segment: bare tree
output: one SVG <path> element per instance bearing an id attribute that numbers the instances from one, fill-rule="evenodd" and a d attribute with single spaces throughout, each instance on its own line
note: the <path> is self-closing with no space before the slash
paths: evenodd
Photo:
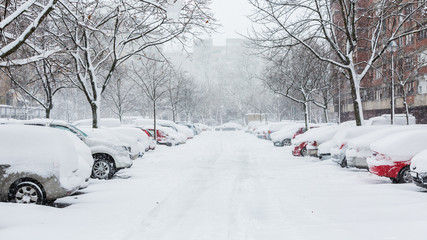
<path id="1" fill-rule="evenodd" d="M 153 108 L 154 130 L 155 135 L 155 139 L 157 139 L 156 123 L 157 113 L 157 105 L 167 92 L 168 90 L 168 83 L 171 76 L 171 72 L 170 65 L 166 62 L 156 60 L 152 59 L 143 59 L 136 64 L 132 64 L 133 68 L 134 77 L 132 77 L 135 83 L 139 86 L 142 91 L 152 103 Z"/>
<path id="2" fill-rule="evenodd" d="M 22 66 L 6 68 L 6 72 L 14 86 L 16 86 L 20 92 L 22 92 L 35 101 L 42 107 L 45 109 L 45 117 L 49 119 L 54 105 L 53 101 L 55 94 L 61 90 L 70 86 L 61 72 L 62 67 L 59 60 L 43 59 L 43 60 Z"/>
<path id="3" fill-rule="evenodd" d="M 76 74 L 75 83 L 85 94 L 86 98 L 92 109 L 93 121 L 92 127 L 97 128 L 102 95 L 111 80 L 116 68 L 136 54 L 143 54 L 144 50 L 158 46 L 176 39 L 181 41 L 189 34 L 196 34 L 201 30 L 210 29 L 213 25 L 210 11 L 208 7 L 210 0 L 170 1 L 165 0 L 159 1 L 140 1 L 136 0 L 128 1 L 115 0 L 111 1 L 95 1 L 69 0 L 62 5 L 62 23 L 57 27 L 63 31 L 66 38 L 62 40 L 64 46 L 66 46 L 74 60 L 74 66 Z M 178 11 L 171 12 L 172 8 Z"/>
<path id="4" fill-rule="evenodd" d="M 181 100 L 180 99 L 179 105 L 185 114 L 185 118 L 187 122 L 192 122 L 192 117 L 193 113 L 195 110 L 199 100 L 199 96 L 197 92 L 196 86 L 194 82 L 191 78 L 189 78 L 184 82 L 183 83 L 180 96 Z"/>
<path id="5" fill-rule="evenodd" d="M 22 0 L 5 0 L 0 3 L 0 37 L 0 66 L 21 65 L 40 60 L 49 56 L 57 51 L 46 51 L 37 47 L 27 42 L 27 41 L 40 25 L 46 17 L 54 8 L 58 0 L 30 0 L 26 1 Z M 35 51 L 35 55 L 19 59 L 15 55 L 12 59 L 10 56 L 23 46 L 25 43 Z"/>
<path id="6" fill-rule="evenodd" d="M 131 71 L 131 68 L 128 69 L 126 65 L 121 65 L 114 75 L 109 87 L 105 92 L 106 100 L 109 109 L 122 121 L 122 118 L 125 113 L 136 109 L 137 97 L 138 93 L 136 89 L 136 85 L 134 81 L 131 80 L 129 75 L 127 71 Z"/>
<path id="7" fill-rule="evenodd" d="M 396 62 L 397 66 L 394 67 L 394 75 L 397 81 L 397 85 L 400 91 L 398 91 L 403 100 L 403 104 L 405 109 L 406 119 L 407 125 L 409 125 L 409 109 L 407 99 L 409 94 L 414 94 L 417 90 L 414 83 L 417 79 L 421 70 L 427 66 L 427 62 L 426 61 L 427 57 L 427 53 L 421 53 L 417 58 L 417 62 L 413 62 L 415 56 L 405 56 L 405 54 L 402 50 L 397 53 L 398 59 Z"/>
<path id="8" fill-rule="evenodd" d="M 305 125 L 308 130 L 309 126 L 309 109 L 308 105 L 310 101 L 318 105 L 322 105 L 316 101 L 314 94 L 318 94 L 320 90 L 323 86 L 319 83 L 324 73 L 317 72 L 319 61 L 315 58 L 310 58 L 310 52 L 303 47 L 291 48 L 283 57 L 271 59 L 272 65 L 266 68 L 265 78 L 262 78 L 265 84 L 275 93 L 286 97 L 297 103 L 301 104 L 304 109 L 304 113 Z"/>
<path id="9" fill-rule="evenodd" d="M 425 11 L 426 1 L 390 1 L 386 0 L 370 1 L 338 0 L 292 0 L 287 1 L 277 0 L 248 0 L 256 8 L 256 12 L 252 17 L 253 21 L 263 25 L 263 29 L 252 34 L 250 38 L 256 46 L 266 52 L 277 54 L 284 48 L 300 45 L 306 48 L 316 57 L 342 69 L 347 76 L 351 90 L 355 117 L 357 125 L 362 125 L 363 115 L 360 94 L 361 81 L 366 77 L 373 64 L 382 56 L 391 42 L 403 37 L 412 35 L 427 28 Z M 324 52 L 332 52 L 333 56 L 324 56 Z"/>
<path id="10" fill-rule="evenodd" d="M 179 105 L 182 100 L 182 95 L 183 89 L 186 84 L 189 80 L 186 72 L 185 72 L 181 70 L 173 70 L 174 72 L 173 76 L 169 79 L 168 86 L 168 99 L 170 106 L 170 107 L 172 114 L 172 118 L 173 122 L 176 122 L 177 115 L 179 112 L 179 108 L 178 110 Z"/>

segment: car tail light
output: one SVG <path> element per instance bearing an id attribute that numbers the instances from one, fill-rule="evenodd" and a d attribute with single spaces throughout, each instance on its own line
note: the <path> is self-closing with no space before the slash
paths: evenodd
<path id="1" fill-rule="evenodd" d="M 268 132 L 268 134 L 271 134 L 272 133 L 270 129 Z"/>
<path id="2" fill-rule="evenodd" d="M 346 144 L 344 142 L 340 147 L 339 149 L 341 150 L 341 149 L 345 147 Z"/>
<path id="3" fill-rule="evenodd" d="M 317 142 L 315 140 L 312 144 L 312 146 L 317 146 Z"/>

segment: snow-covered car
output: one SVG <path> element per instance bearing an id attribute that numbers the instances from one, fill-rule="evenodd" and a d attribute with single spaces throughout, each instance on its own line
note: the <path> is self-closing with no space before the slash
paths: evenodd
<path id="1" fill-rule="evenodd" d="M 349 140 L 347 146 L 348 146 L 345 155 L 346 161 L 348 167 L 354 167 L 362 169 L 368 169 L 367 159 L 372 155 L 370 148 L 370 144 L 376 141 L 386 137 L 390 135 L 404 131 L 410 130 L 416 128 L 427 127 L 423 125 L 411 125 L 409 126 L 390 126 L 373 132 L 367 133 Z"/>
<path id="2" fill-rule="evenodd" d="M 316 128 L 312 128 L 300 135 L 299 135 L 292 140 L 292 144 L 293 148 L 292 153 L 295 156 L 311 156 L 318 157 L 318 146 L 321 144 L 326 142 L 332 138 L 338 131 L 342 129 L 342 126 L 335 125 L 331 126 L 325 126 Z"/>
<path id="3" fill-rule="evenodd" d="M 116 127 L 108 128 L 108 130 L 110 130 L 133 139 L 133 140 L 129 139 L 133 145 L 133 147 L 131 144 L 131 148 L 136 148 L 134 152 L 135 156 L 140 157 L 144 156 L 144 152 L 148 151 L 149 147 L 148 143 L 148 139 L 145 133 L 139 129 L 138 128 L 123 126 L 121 127 Z M 135 141 L 136 139 L 136 145 L 135 143 L 134 139 Z"/>
<path id="4" fill-rule="evenodd" d="M 293 123 L 287 122 L 271 122 L 273 123 L 269 123 L 267 127 L 267 134 L 266 138 L 267 140 L 271 140 L 271 134 L 272 134 L 278 131 L 284 127 L 290 125 L 294 124 Z"/>
<path id="5" fill-rule="evenodd" d="M 105 179 L 109 179 L 114 176 L 115 173 L 121 169 L 129 168 L 133 165 L 133 161 L 130 157 L 131 153 L 131 147 L 118 139 L 113 135 L 109 132 L 104 129 L 82 128 L 78 128 L 84 136 L 84 142 L 90 147 L 93 157 L 95 161 L 92 173 L 92 177 L 96 178 Z"/>
<path id="6" fill-rule="evenodd" d="M 175 126 L 178 131 L 179 132 L 184 133 L 188 140 L 189 139 L 193 139 L 195 135 L 193 131 L 193 130 L 186 126 L 178 124 L 175 124 Z"/>
<path id="7" fill-rule="evenodd" d="M 22 123 L 28 125 L 45 126 L 68 131 L 74 134 L 79 138 L 90 148 L 94 161 L 91 165 L 93 178 L 108 179 L 112 177 L 118 170 L 132 166 L 132 162 L 130 158 L 130 146 L 113 138 L 110 134 L 105 133 L 101 130 L 97 131 L 92 131 L 90 127 L 83 131 L 83 130 L 65 122 L 66 121 L 47 119 L 31 119 L 33 120 L 22 121 Z M 92 133 L 89 135 L 86 133 Z"/>
<path id="8" fill-rule="evenodd" d="M 318 145 L 318 150 L 317 154 L 319 159 L 323 160 L 327 160 L 331 158 L 331 149 L 333 145 L 333 141 L 331 140 L 329 140 L 325 142 Z"/>
<path id="9" fill-rule="evenodd" d="M 305 128 L 303 125 L 297 124 L 299 125 L 292 125 L 283 127 L 278 131 L 272 134 L 271 135 L 271 140 L 273 143 L 273 145 L 278 147 L 289 146 L 291 145 L 291 140 L 297 136 L 305 132 Z"/>
<path id="10" fill-rule="evenodd" d="M 333 143 L 331 150 L 331 157 L 332 161 L 338 164 L 342 167 L 347 167 L 346 151 L 348 147 L 348 141 L 354 138 L 383 129 L 388 125 L 381 125 L 379 126 L 356 126 L 343 129 L 339 131 L 334 135 L 332 139 Z"/>
<path id="11" fill-rule="evenodd" d="M 412 157 L 425 149 L 427 145 L 427 129 L 418 129 L 412 130 L 404 131 L 390 135 L 374 142 L 370 146 L 372 154 L 367 160 L 369 171 L 376 175 L 390 178 L 395 183 L 404 183 L 411 182 L 412 178 L 410 174 L 410 166 Z"/>
<path id="12" fill-rule="evenodd" d="M 239 131 L 243 129 L 242 125 L 238 124 L 238 123 L 237 123 L 230 122 L 226 123 L 216 127 L 215 128 L 216 131 Z"/>
<path id="13" fill-rule="evenodd" d="M 74 135 L 65 131 L 56 129 L 22 125 L 0 125 L 0 200 L 21 203 L 33 203 L 40 204 L 70 195 L 77 191 L 91 174 L 91 168 L 85 163 L 93 161 L 90 150 L 87 146 Z"/>
<path id="14" fill-rule="evenodd" d="M 391 123 L 391 115 L 389 114 L 383 114 L 383 115 L 375 117 L 370 118 L 366 123 L 366 125 L 390 125 Z M 406 114 L 395 114 L 394 117 L 394 125 L 407 125 L 407 121 Z M 409 114 L 408 119 L 410 125 L 412 125 L 416 124 L 416 119 L 413 115 Z"/>
<path id="15" fill-rule="evenodd" d="M 156 146 L 157 145 L 153 135 L 152 134 L 148 129 L 143 129 L 145 128 L 136 127 L 142 130 L 147 136 L 148 137 L 148 141 L 146 142 L 148 142 L 149 150 L 155 150 Z"/>
<path id="16" fill-rule="evenodd" d="M 268 131 L 268 127 L 270 126 L 266 125 L 262 125 L 258 127 L 257 127 L 255 131 L 254 130 L 254 135 L 258 138 L 263 139 L 267 139 Z"/>
<path id="17" fill-rule="evenodd" d="M 420 152 L 413 157 L 411 161 L 410 168 L 410 173 L 412 177 L 413 183 L 420 187 L 427 188 L 427 147 L 426 149 Z"/>
<path id="18" fill-rule="evenodd" d="M 161 145 L 172 146 L 179 144 L 181 140 L 181 138 L 176 132 L 169 128 L 158 126 L 156 128 L 156 140 L 157 144 Z M 142 128 L 147 129 L 150 133 L 150 134 L 154 136 L 154 126 L 150 125 L 146 125 L 148 126 L 139 126 Z"/>
<path id="19" fill-rule="evenodd" d="M 200 123 L 195 123 L 194 126 L 200 131 L 198 132 L 202 132 L 210 130 L 210 127 L 204 124 Z"/>
<path id="20" fill-rule="evenodd" d="M 201 130 L 198 130 L 196 126 L 193 124 L 186 122 L 176 122 L 176 124 L 188 127 L 189 129 L 193 131 L 193 134 L 194 136 L 200 134 Z"/>
<path id="21" fill-rule="evenodd" d="M 121 125 L 121 123 L 119 119 L 113 118 L 100 118 L 99 120 L 98 127 L 109 127 L 107 128 L 114 127 L 120 127 Z M 82 127 L 87 128 L 91 128 L 93 120 L 91 119 L 81 119 L 83 120 L 79 120 L 72 123 L 75 126 L 80 128 Z"/>

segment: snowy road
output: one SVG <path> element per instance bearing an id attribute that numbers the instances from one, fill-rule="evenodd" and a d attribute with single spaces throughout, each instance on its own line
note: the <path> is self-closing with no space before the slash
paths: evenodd
<path id="1" fill-rule="evenodd" d="M 391 184 L 388 179 L 376 177 L 365 171 L 341 168 L 329 161 L 320 161 L 314 158 L 298 158 L 291 156 L 289 148 L 276 148 L 268 141 L 257 139 L 253 136 L 242 132 L 207 132 L 183 145 L 171 148 L 159 146 L 157 150 L 137 160 L 132 168 L 120 172 L 119 176 L 109 181 L 92 180 L 90 186 L 79 195 L 57 200 L 65 208 L 56 208 L 44 206 L 26 206 L 0 202 L 0 239 L 94 239 L 189 240 L 306 239 L 398 239 L 427 236 L 427 192 L 411 184 Z"/>

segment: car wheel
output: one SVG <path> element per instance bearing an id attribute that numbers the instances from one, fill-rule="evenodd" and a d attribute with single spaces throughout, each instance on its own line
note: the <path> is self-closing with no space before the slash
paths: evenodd
<path id="1" fill-rule="evenodd" d="M 412 181 L 412 176 L 410 175 L 410 171 L 409 166 L 407 166 L 403 168 L 402 169 L 399 174 L 398 177 L 398 182 L 401 183 L 411 183 Z"/>
<path id="2" fill-rule="evenodd" d="M 94 163 L 92 170 L 92 174 L 91 177 L 93 178 L 104 179 L 108 179 L 112 178 L 115 172 L 115 169 L 113 163 L 109 160 L 104 158 L 100 158 L 94 157 L 95 162 Z"/>
<path id="3" fill-rule="evenodd" d="M 347 161 L 345 157 L 343 157 L 345 158 L 341 161 L 340 165 L 343 169 L 344 168 L 348 166 L 347 164 Z"/>
<path id="4" fill-rule="evenodd" d="M 29 181 L 25 181 L 18 183 L 11 191 L 10 200 L 17 203 L 30 204 L 43 204 L 45 203 L 45 199 L 44 194 L 40 186 L 33 182 Z"/>
<path id="5" fill-rule="evenodd" d="M 282 141 L 282 145 L 285 146 L 290 146 L 291 144 L 291 140 L 289 139 L 285 139 Z"/>
<path id="6" fill-rule="evenodd" d="M 300 154 L 300 155 L 304 157 L 307 156 L 307 150 L 305 147 L 301 149 Z"/>

